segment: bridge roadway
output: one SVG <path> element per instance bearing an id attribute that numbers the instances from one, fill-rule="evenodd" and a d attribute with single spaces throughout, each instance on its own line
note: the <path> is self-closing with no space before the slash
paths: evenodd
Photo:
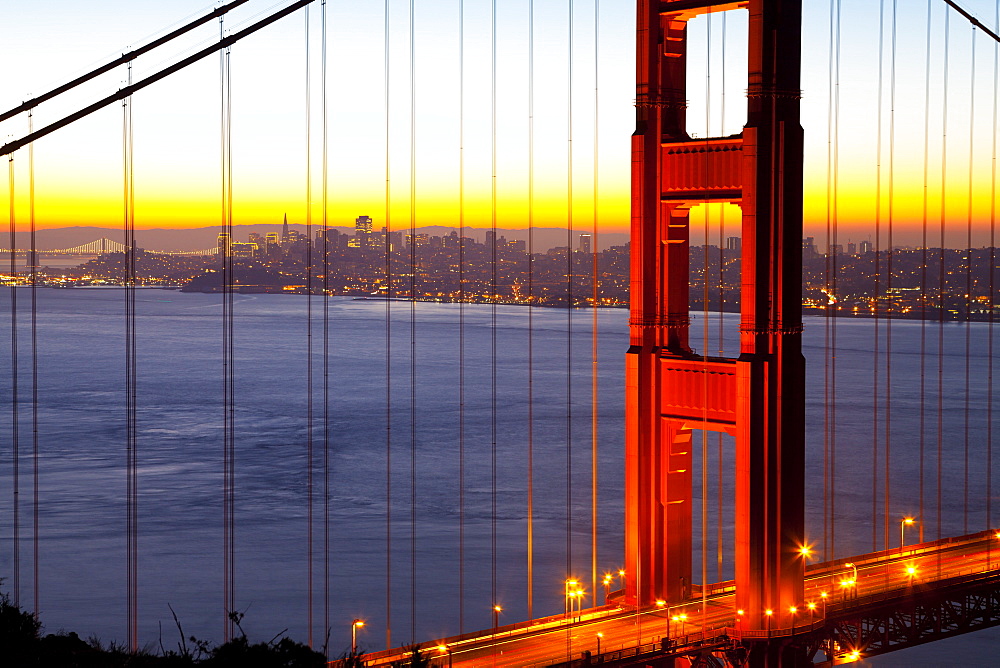
<path id="1" fill-rule="evenodd" d="M 807 566 L 804 601 L 796 616 L 797 628 L 743 629 L 733 608 L 733 581 L 712 584 L 703 599 L 700 590 L 688 601 L 665 608 L 652 606 L 640 610 L 612 605 L 589 608 L 571 618 L 563 614 L 420 644 L 421 655 L 434 659 L 434 666 L 494 666 L 533 667 L 548 666 L 578 659 L 589 650 L 597 663 L 598 635 L 605 662 L 616 657 L 608 653 L 636 654 L 636 647 L 647 646 L 643 651 L 654 650 L 668 633 L 678 646 L 693 646 L 720 641 L 732 645 L 732 640 L 773 637 L 823 628 L 826 616 L 849 617 L 854 609 L 861 610 L 866 602 L 904 595 L 916 589 L 929 590 L 942 581 L 1000 569 L 1000 532 L 988 531 Z M 408 665 L 412 648 L 402 648 L 363 655 L 365 666 Z M 849 663 L 848 648 L 842 648 L 835 663 Z M 667 620 L 686 613 L 687 619 L 683 622 Z M 808 610 L 808 602 L 815 602 L 815 610 Z"/>

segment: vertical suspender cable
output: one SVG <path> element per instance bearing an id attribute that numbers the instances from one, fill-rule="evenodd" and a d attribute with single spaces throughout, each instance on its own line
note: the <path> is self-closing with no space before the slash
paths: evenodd
<path id="1" fill-rule="evenodd" d="M 311 84 L 310 21 L 309 6 L 304 7 L 305 97 L 305 176 L 306 260 L 305 265 L 306 303 L 306 423 L 305 427 L 306 445 L 306 528 L 307 544 L 306 548 L 307 584 L 307 644 L 313 648 L 313 577 L 314 573 L 313 560 L 314 555 L 313 542 L 313 394 L 312 315 L 313 267 L 311 155 Z"/>
<path id="2" fill-rule="evenodd" d="M 125 245 L 123 282 L 125 306 L 126 441 L 127 511 L 128 633 L 130 652 L 138 651 L 137 625 L 138 615 L 138 594 L 137 457 L 136 360 L 135 347 L 136 343 L 135 258 L 136 250 L 134 220 L 134 185 L 132 111 L 131 96 L 123 100 L 124 241 Z M 132 67 L 130 62 L 128 69 L 128 84 L 131 85 Z"/>
<path id="3" fill-rule="evenodd" d="M 880 321 L 880 303 L 882 294 L 881 273 L 882 246 L 881 240 L 882 196 L 882 165 L 883 85 L 884 37 L 884 10 L 885 0 L 879 0 L 878 81 L 876 126 L 877 124 L 876 155 L 875 241 L 874 292 L 872 299 L 874 324 L 874 346 L 872 368 L 872 446 L 873 450 L 872 473 L 872 551 L 878 551 L 877 537 L 878 517 L 879 439 L 878 419 L 879 415 Z M 884 547 L 888 549 L 888 509 L 886 508 L 884 518 Z M 834 254 L 833 262 L 837 263 L 837 258 Z"/>
<path id="4" fill-rule="evenodd" d="M 937 413 L 937 539 L 943 538 L 942 514 L 943 510 L 942 479 L 943 449 L 944 357 L 945 278 L 945 242 L 947 175 L 947 136 L 948 106 L 950 14 L 946 10 L 944 24 L 944 44 L 942 100 L 942 143 L 941 166 L 941 194 L 939 230 L 940 235 L 938 293 L 938 327 L 937 370 L 938 376 Z M 939 553 L 937 564 L 940 572 L 941 562 Z"/>
<path id="5" fill-rule="evenodd" d="M 459 0 L 459 236 L 458 243 L 459 265 L 459 415 L 459 553 L 459 634 L 464 633 L 465 565 L 464 553 L 465 543 L 465 311 L 466 305 L 465 282 L 465 215 L 464 156 L 465 128 L 464 122 L 465 86 L 464 12 L 465 0 Z"/>
<path id="6" fill-rule="evenodd" d="M 993 401 L 994 393 L 993 377 L 994 365 L 994 335 L 996 292 L 996 237 L 995 233 L 997 212 L 997 139 L 998 109 L 1000 81 L 1000 46 L 994 41 L 992 133 L 991 175 L 989 253 L 988 303 L 987 386 L 986 435 L 986 495 L 985 524 L 988 529 L 992 528 Z M 994 25 L 1000 25 L 1000 0 L 996 0 Z M 989 564 L 992 541 L 987 541 L 987 559 Z"/>
<path id="7" fill-rule="evenodd" d="M 8 160 L 9 170 L 9 224 L 11 285 L 10 290 L 11 316 L 11 398 L 12 488 L 13 503 L 12 514 L 12 548 L 13 552 L 12 567 L 12 600 L 15 605 L 19 605 L 20 593 L 20 550 L 19 527 L 19 409 L 17 300 L 16 228 L 15 217 L 15 175 L 13 155 Z"/>
<path id="8" fill-rule="evenodd" d="M 893 265 L 894 181 L 895 135 L 896 54 L 896 36 L 897 0 L 892 0 L 890 28 L 889 119 L 889 151 L 887 213 L 886 224 L 887 233 L 886 290 L 888 295 L 892 294 Z M 884 474 L 885 550 L 890 548 L 891 504 L 891 436 L 892 356 L 892 317 L 887 317 L 885 325 L 885 391 L 884 414 Z"/>
<path id="9" fill-rule="evenodd" d="M 327 74 L 327 1 L 321 1 L 321 97 L 322 129 L 322 173 L 321 177 L 322 201 L 321 223 L 323 239 L 322 246 L 323 262 L 322 299 L 323 327 L 322 332 L 323 344 L 323 379 L 322 398 L 323 450 L 322 459 L 323 481 L 323 618 L 324 652 L 329 658 L 330 610 L 330 455 L 329 364 L 330 360 L 329 297 L 330 291 L 329 270 L 328 183 L 328 139 Z"/>
<path id="10" fill-rule="evenodd" d="M 717 581 L 723 581 L 724 542 L 723 538 L 724 494 L 723 481 L 724 477 L 723 462 L 723 434 L 719 432 L 716 439 L 717 447 L 717 512 L 716 551 Z M 718 247 L 718 289 L 719 293 L 718 304 L 718 344 L 717 353 L 719 357 L 724 357 L 725 293 L 724 269 L 725 265 L 725 209 L 720 207 Z M 727 12 L 723 12 L 721 16 L 721 74 L 720 97 L 720 137 L 725 135 L 726 71 Z"/>
<path id="11" fill-rule="evenodd" d="M 566 337 L 566 459 L 565 463 L 566 505 L 566 571 L 568 575 L 573 573 L 572 542 L 572 452 L 573 448 L 572 429 L 572 362 L 573 268 L 573 113 L 572 109 L 573 97 L 573 75 L 574 23 L 573 0 L 568 0 L 568 60 L 567 83 L 567 252 Z"/>
<path id="12" fill-rule="evenodd" d="M 227 253 L 225 259 L 226 269 L 224 273 L 227 279 L 224 296 L 226 307 L 225 327 L 226 346 L 228 365 L 226 381 L 228 404 L 226 408 L 227 436 L 227 444 L 229 468 L 228 492 L 229 520 L 229 606 L 230 614 L 236 614 L 235 594 L 236 567 L 235 560 L 235 528 L 236 524 L 235 509 L 235 362 L 234 319 L 234 289 L 235 281 L 233 253 Z M 226 110 L 226 181 L 225 203 L 226 217 L 225 221 L 228 239 L 232 240 L 233 226 L 233 182 L 231 88 L 231 48 L 227 46 L 225 54 Z M 231 634 L 235 629 L 235 617 L 231 625 Z"/>
<path id="13" fill-rule="evenodd" d="M 835 444 L 836 427 L 835 422 L 836 390 L 836 329 L 839 306 L 837 286 L 837 265 L 828 252 L 825 263 L 825 280 L 832 307 L 824 324 L 824 533 L 823 561 L 834 558 L 835 548 L 836 453 Z M 827 248 L 837 245 L 837 205 L 839 130 L 840 1 L 830 0 L 829 64 L 828 79 L 827 194 L 826 227 Z"/>
<path id="14" fill-rule="evenodd" d="M 32 395 L 31 404 L 32 426 L 32 493 L 33 525 L 32 529 L 33 581 L 33 609 L 36 619 L 40 613 L 39 586 L 39 518 L 40 508 L 39 465 L 39 391 L 37 321 L 38 252 L 36 238 L 34 155 L 33 142 L 28 145 L 29 165 L 29 203 L 31 282 L 31 324 Z M 29 133 L 33 131 L 33 113 L 29 110 Z"/>
<path id="15" fill-rule="evenodd" d="M 498 505 L 497 436 L 497 299 L 498 295 L 497 274 L 497 185 L 496 181 L 497 163 L 497 1 L 492 0 L 491 5 L 491 223 L 492 235 L 491 260 L 491 327 L 490 331 L 491 389 L 490 445 L 491 459 L 490 465 L 491 479 L 491 599 L 493 607 L 498 605 L 497 560 L 497 519 Z"/>
<path id="16" fill-rule="evenodd" d="M 594 607 L 598 606 L 598 545 L 597 541 L 598 525 L 598 355 L 598 316 L 600 285 L 597 250 L 598 236 L 599 139 L 599 36 L 600 0 L 595 0 L 594 14 L 594 101 L 593 150 L 594 154 L 593 173 L 593 221 L 592 242 L 590 247 L 592 271 L 592 308 L 591 437 L 591 568 L 593 600 Z"/>
<path id="17" fill-rule="evenodd" d="M 415 63 L 415 1 L 410 0 L 409 13 L 409 40 L 410 118 L 410 234 L 410 334 L 410 532 L 410 641 L 414 642 L 416 638 L 415 626 L 416 616 L 416 504 L 417 500 L 416 383 L 416 283 L 417 270 L 416 253 L 417 249 L 416 220 L 416 86 Z"/>
<path id="18" fill-rule="evenodd" d="M 384 86 L 385 132 L 385 253 L 386 292 L 385 311 L 385 384 L 386 434 L 385 451 L 386 477 L 385 481 L 386 517 L 385 575 L 386 581 L 385 595 L 386 633 L 386 649 L 391 648 L 391 644 L 392 544 L 392 490 L 391 486 L 392 476 L 391 462 L 392 444 L 392 370 L 391 366 L 392 348 L 391 308 L 393 289 L 393 279 L 391 263 L 391 254 L 392 248 L 390 240 L 391 219 L 390 180 L 391 167 L 390 158 L 390 116 L 389 112 L 390 92 L 390 9 L 389 0 L 385 0 L 384 7 Z"/>
<path id="19" fill-rule="evenodd" d="M 927 8 L 925 75 L 923 171 L 921 238 L 922 259 L 921 264 L 921 302 L 920 335 L 919 442 L 919 516 L 921 520 L 919 524 L 920 543 L 924 540 L 925 514 L 925 467 L 926 431 L 926 354 L 927 309 L 929 298 L 928 273 L 929 171 L 930 131 L 930 81 L 932 26 L 932 0 L 928 0 Z"/>
<path id="20" fill-rule="evenodd" d="M 708 524 L 708 464 L 709 430 L 701 429 L 701 558 L 702 626 L 706 628 L 707 604 Z M 709 319 L 709 235 L 710 216 L 709 207 L 709 199 L 705 196 L 702 241 L 702 355 L 706 379 L 708 375 L 709 337 L 710 330 Z M 706 58 L 705 81 L 706 92 L 705 123 L 705 146 L 706 154 L 710 147 L 711 125 L 711 100 L 712 92 L 711 83 L 712 61 L 712 15 L 710 11 L 705 17 L 706 33 Z M 703 418 L 707 418 L 708 406 L 708 385 L 707 381 L 702 384 L 702 394 L 701 401 Z M 707 193 L 710 182 L 709 163 L 706 159 L 703 175 Z"/>
<path id="21" fill-rule="evenodd" d="M 221 251 L 223 291 L 222 307 L 223 325 L 222 339 L 223 351 L 223 400 L 224 480 L 223 484 L 224 558 L 224 640 L 229 641 L 234 634 L 235 594 L 235 441 L 234 431 L 235 423 L 233 337 L 233 260 L 229 247 L 232 237 L 232 182 L 231 131 L 231 87 L 230 48 L 220 50 L 221 118 L 221 139 L 222 229 L 226 242 Z M 220 39 L 223 38 L 223 21 L 220 16 Z"/>
<path id="22" fill-rule="evenodd" d="M 534 470 L 533 466 L 534 450 L 534 390 L 533 386 L 534 366 L 534 334 L 533 330 L 534 290 L 533 272 L 534 256 L 534 96 L 534 0 L 529 0 L 528 7 L 528 124 L 528 276 L 527 293 L 528 297 L 527 386 L 527 573 L 527 598 L 528 618 L 533 620 L 534 540 Z"/>
<path id="23" fill-rule="evenodd" d="M 970 73 L 970 115 L 968 177 L 967 214 L 966 275 L 965 305 L 966 309 L 965 336 L 964 403 L 964 479 L 963 534 L 969 534 L 969 459 L 970 437 L 970 378 L 972 282 L 972 265 L 974 252 L 972 247 L 974 155 L 975 95 L 976 60 L 975 55 L 977 30 L 973 25 L 972 32 Z"/>

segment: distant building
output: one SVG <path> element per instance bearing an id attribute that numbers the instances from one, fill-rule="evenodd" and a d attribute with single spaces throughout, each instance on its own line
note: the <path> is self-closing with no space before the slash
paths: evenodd
<path id="1" fill-rule="evenodd" d="M 579 251 L 585 254 L 590 254 L 592 251 L 592 234 L 581 234 L 579 237 Z"/>
<path id="2" fill-rule="evenodd" d="M 362 247 L 367 248 L 373 245 L 372 231 L 373 221 L 370 216 L 363 215 L 356 217 L 355 226 L 355 233 L 356 247 Z"/>
<path id="3" fill-rule="evenodd" d="M 828 247 L 828 254 L 830 257 L 843 255 L 843 245 L 839 244 L 830 244 Z"/>
<path id="4" fill-rule="evenodd" d="M 859 243 L 859 253 L 863 255 L 872 252 L 874 249 L 873 245 L 871 241 L 866 240 Z"/>
<path id="5" fill-rule="evenodd" d="M 281 238 L 281 243 L 285 244 L 290 243 L 291 239 L 287 217 L 287 213 L 284 213 L 283 224 Z"/>
<path id="6" fill-rule="evenodd" d="M 740 253 L 742 249 L 742 238 L 737 236 L 727 237 L 727 243 L 726 250 L 736 253 Z"/>
<path id="7" fill-rule="evenodd" d="M 815 245 L 815 241 L 814 237 L 805 237 L 802 242 L 802 251 L 803 259 L 806 260 L 814 259 L 819 255 Z"/>
<path id="8" fill-rule="evenodd" d="M 847 245 L 847 254 L 852 256 L 857 254 L 857 245 L 853 242 L 849 242 Z"/>
<path id="9" fill-rule="evenodd" d="M 244 258 L 253 258 L 257 256 L 258 246 L 256 243 L 246 243 L 234 242 L 230 244 L 230 251 L 233 257 Z"/>
<path id="10" fill-rule="evenodd" d="M 225 256 L 229 255 L 232 242 L 231 235 L 227 232 L 220 232 L 218 235 L 217 242 L 218 254 L 221 256 Z"/>

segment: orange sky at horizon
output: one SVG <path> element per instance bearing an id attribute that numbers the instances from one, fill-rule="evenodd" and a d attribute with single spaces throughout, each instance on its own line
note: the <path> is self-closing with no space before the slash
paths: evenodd
<path id="1" fill-rule="evenodd" d="M 413 97 L 409 85 L 409 30 L 405 14 L 393 17 L 389 103 L 386 113 L 381 8 L 331 7 L 330 60 L 329 225 L 350 226 L 358 215 L 372 215 L 378 228 L 385 222 L 388 166 L 391 229 L 436 225 L 487 228 L 494 224 L 492 186 L 496 186 L 496 226 L 513 229 L 528 226 L 529 129 L 533 131 L 535 227 L 566 227 L 571 166 L 574 230 L 593 228 L 597 175 L 599 231 L 626 232 L 629 225 L 629 139 L 634 123 L 634 27 L 629 2 L 602 2 L 599 59 L 595 60 L 592 3 L 580 2 L 575 16 L 572 105 L 568 105 L 566 16 L 553 6 L 536 8 L 534 118 L 528 123 L 526 3 L 510 2 L 499 7 L 495 121 L 491 116 L 490 64 L 489 7 L 467 3 L 465 42 L 459 42 L 450 3 L 433 0 L 417 15 Z M 973 247 L 987 243 L 995 213 L 992 122 L 994 46 L 981 37 L 972 47 L 970 26 L 952 16 L 948 80 L 942 67 L 943 30 L 931 35 L 931 72 L 924 71 L 925 15 L 901 2 L 896 58 L 885 44 L 879 69 L 878 13 L 859 0 L 843 0 L 845 15 L 874 18 L 843 26 L 838 110 L 832 106 L 828 8 L 805 5 L 802 120 L 806 135 L 804 232 L 825 249 L 828 227 L 835 223 L 838 243 L 878 238 L 880 244 L 919 246 L 926 232 L 929 245 L 939 244 L 943 218 L 947 246 L 965 246 L 971 219 Z M 234 225 L 305 221 L 306 143 L 304 20 L 301 12 L 236 45 L 232 51 Z M 220 222 L 218 59 L 210 59 L 133 96 L 136 228 L 204 228 Z M 200 0 L 172 0 L 123 16 L 115 0 L 98 0 L 84 13 L 69 5 L 57 16 L 31 8 L 0 17 L 28 37 L 0 44 L 0 56 L 20 59 L 0 97 L 4 110 L 42 89 L 107 60 L 127 39 L 205 11 Z M 121 107 L 117 104 L 35 143 L 35 222 L 39 229 L 70 226 L 122 227 Z M 700 136 L 738 133 L 745 80 L 738 55 L 745 12 L 728 12 L 727 61 L 718 56 L 721 15 L 691 21 L 688 132 Z M 321 225 L 319 12 L 310 21 L 312 224 Z M 90 86 L 64 105 L 43 104 L 33 120 L 37 128 L 121 85 L 121 70 Z M 136 63 L 136 81 L 214 38 L 213 26 L 172 51 Z M 27 152 L 21 149 L 14 158 L 17 229 L 28 229 Z M 7 139 L 25 134 L 24 117 L 0 125 Z M 993 3 L 969 0 L 969 8 L 989 24 Z M 233 12 L 231 30 L 261 8 L 251 2 L 243 15 Z M 740 235 L 734 214 L 727 214 L 724 235 Z M 466 72 L 462 79 L 456 54 L 463 43 Z M 720 73 L 730 102 L 720 101 Z M 79 72 L 65 72 L 69 53 Z M 411 221 L 410 187 L 417 193 Z M 411 143 L 411 107 L 417 134 Z M 695 210 L 693 228 L 705 216 Z"/>

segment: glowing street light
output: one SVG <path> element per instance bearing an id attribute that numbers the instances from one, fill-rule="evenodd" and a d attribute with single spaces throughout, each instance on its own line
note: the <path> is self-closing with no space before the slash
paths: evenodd
<path id="1" fill-rule="evenodd" d="M 792 622 L 791 633 L 794 637 L 795 631 L 795 615 L 798 609 L 796 606 L 789 607 L 789 612 L 792 617 Z"/>
<path id="2" fill-rule="evenodd" d="M 360 619 L 354 619 L 351 626 L 352 632 L 352 642 L 351 649 L 352 655 L 357 654 L 357 630 L 365 626 L 365 622 Z"/>
<path id="3" fill-rule="evenodd" d="M 814 614 L 816 607 L 816 602 L 810 602 L 806 604 L 809 611 L 810 617 L 809 621 L 810 623 L 810 628 L 812 627 Z"/>
<path id="4" fill-rule="evenodd" d="M 861 654 L 859 650 L 854 650 L 848 654 L 847 657 L 849 661 L 854 662 L 860 660 Z"/>
<path id="5" fill-rule="evenodd" d="M 597 654 L 600 655 L 601 653 L 601 639 L 602 639 L 604 635 L 601 631 L 596 633 L 597 643 Z"/>
<path id="6" fill-rule="evenodd" d="M 905 544 L 905 528 L 914 524 L 916 520 L 911 517 L 906 517 L 901 520 L 900 525 L 900 550 L 902 551 Z"/>
<path id="7" fill-rule="evenodd" d="M 573 593 L 579 585 L 579 581 L 575 579 L 568 579 L 564 581 L 564 595 L 565 597 L 564 614 L 568 616 L 571 610 L 571 600 L 574 595 Z"/>
<path id="8" fill-rule="evenodd" d="M 449 668 L 451 668 L 453 664 L 452 663 L 453 660 L 451 648 L 444 644 L 439 645 L 435 648 L 443 654 L 447 653 L 448 659 L 448 664 Z"/>
<path id="9" fill-rule="evenodd" d="M 495 604 L 493 607 L 493 632 L 494 636 L 496 635 L 498 626 L 498 621 L 499 615 L 503 610 L 500 605 Z"/>
<path id="10" fill-rule="evenodd" d="M 602 582 L 605 590 L 605 603 L 607 606 L 610 593 L 610 589 L 613 581 L 613 576 L 609 573 L 605 573 L 604 577 Z"/>
<path id="11" fill-rule="evenodd" d="M 773 613 L 773 610 L 769 609 L 765 610 L 767 629 L 767 636 L 769 640 L 771 636 L 771 621 Z"/>
<path id="12" fill-rule="evenodd" d="M 810 545 L 804 545 L 799 548 L 798 552 L 803 558 L 807 560 L 813 557 L 814 551 Z"/>
<path id="13" fill-rule="evenodd" d="M 909 579 L 910 584 L 912 584 L 913 580 L 917 573 L 917 569 L 914 564 L 910 563 L 905 569 L 905 571 Z"/>

